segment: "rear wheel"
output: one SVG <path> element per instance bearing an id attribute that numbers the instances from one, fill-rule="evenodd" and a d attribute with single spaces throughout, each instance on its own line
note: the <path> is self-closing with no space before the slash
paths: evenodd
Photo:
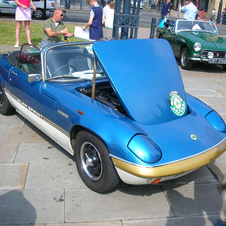
<path id="1" fill-rule="evenodd" d="M 192 63 L 190 59 L 189 60 L 189 56 L 188 49 L 186 48 L 184 48 L 181 53 L 181 61 L 180 59 L 181 63 L 181 67 L 184 69 L 191 69 L 192 67 Z"/>
<path id="2" fill-rule="evenodd" d="M 119 178 L 114 167 L 109 155 L 108 151 L 104 143 L 94 134 L 85 130 L 81 130 L 78 134 L 75 141 L 75 159 L 78 171 L 81 178 L 86 185 L 92 190 L 101 193 L 109 192 L 111 190 L 116 187 L 119 182 Z"/>
<path id="3" fill-rule="evenodd" d="M 13 113 L 14 111 L 14 109 L 10 103 L 6 95 L 3 87 L 1 81 L 0 84 L 0 113 L 4 115 L 8 115 Z"/>

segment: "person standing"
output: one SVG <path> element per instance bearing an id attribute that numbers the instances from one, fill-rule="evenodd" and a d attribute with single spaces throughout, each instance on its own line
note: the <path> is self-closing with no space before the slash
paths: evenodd
<path id="1" fill-rule="evenodd" d="M 92 40 L 98 40 L 102 38 L 103 38 L 103 31 L 102 27 L 103 21 L 103 11 L 101 7 L 98 4 L 97 0 L 89 0 L 89 2 L 92 7 L 90 11 L 90 15 L 89 20 L 82 28 L 85 32 L 85 28 L 90 27 L 89 39 Z"/>
<path id="2" fill-rule="evenodd" d="M 108 0 L 107 4 L 106 5 L 103 9 L 103 17 L 106 21 L 106 15 L 108 11 L 109 9 L 110 11 L 110 3 L 114 0 Z"/>
<path id="3" fill-rule="evenodd" d="M 221 165 L 215 162 L 214 162 L 207 164 L 208 169 L 211 171 L 214 176 L 218 181 L 219 182 L 218 187 L 218 189 L 220 193 L 222 198 L 221 202 L 221 206 L 219 216 L 219 220 L 213 224 L 215 225 L 213 226 L 225 226 L 226 224 L 226 172 L 225 168 Z"/>
<path id="4" fill-rule="evenodd" d="M 213 9 L 212 12 L 210 20 L 213 22 L 214 22 L 215 16 L 215 9 Z"/>
<path id="5" fill-rule="evenodd" d="M 32 6 L 35 12 L 36 10 L 36 9 L 32 1 L 33 0 L 15 0 L 15 2 L 17 5 L 15 15 L 15 20 L 17 21 L 16 25 L 16 29 L 15 33 L 16 39 L 15 47 L 19 47 L 19 39 L 23 20 L 25 25 L 25 30 L 27 38 L 28 43 L 31 44 L 30 29 L 31 13 L 30 6 Z"/>
<path id="6" fill-rule="evenodd" d="M 157 27 L 161 22 L 163 19 L 167 19 L 168 17 L 168 15 L 169 11 L 168 11 L 170 0 L 165 0 L 167 1 L 163 4 L 161 12 L 161 16 L 159 20 L 157 21 L 155 26 Z"/>
<path id="7" fill-rule="evenodd" d="M 107 12 L 104 18 L 104 26 L 103 30 L 104 36 L 105 38 L 110 39 L 112 38 L 113 26 L 114 18 L 114 14 L 115 2 L 113 1 L 111 1 L 109 5 L 110 9 Z M 119 32 L 120 34 L 120 31 Z"/>
<path id="8" fill-rule="evenodd" d="M 52 45 L 57 43 L 62 42 L 62 35 L 64 35 L 66 39 L 74 36 L 74 33 L 68 33 L 68 30 L 62 21 L 63 15 L 63 11 L 59 9 L 55 9 L 53 13 L 53 16 L 45 21 L 43 25 L 44 32 L 44 36 L 42 41 L 40 45 L 40 48 L 43 48 L 49 45 Z"/>
<path id="9" fill-rule="evenodd" d="M 180 17 L 181 15 L 181 4 L 179 4 L 178 7 L 177 12 L 177 16 Z"/>
<path id="10" fill-rule="evenodd" d="M 202 9 L 201 12 L 201 21 L 204 17 L 204 9 Z"/>
<path id="11" fill-rule="evenodd" d="M 196 19 L 197 11 L 197 7 L 194 5 L 192 0 L 188 0 L 185 5 L 181 8 L 181 11 L 184 12 L 184 19 L 188 20 L 191 19 L 189 20 L 194 20 Z"/>

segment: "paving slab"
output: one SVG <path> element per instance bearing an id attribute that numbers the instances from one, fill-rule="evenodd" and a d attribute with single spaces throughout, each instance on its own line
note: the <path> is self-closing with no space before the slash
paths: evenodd
<path id="1" fill-rule="evenodd" d="M 25 119 L 20 117 L 18 114 L 8 115 L 10 116 L 5 116 L 0 114 L 0 142 L 7 142 L 7 139 L 9 135 L 15 127 L 20 126 L 18 127 L 22 127 L 24 124 Z M 9 138 L 8 141 L 10 143 L 12 143 L 14 141 Z"/>
<path id="2" fill-rule="evenodd" d="M 154 186 L 146 188 L 141 188 L 134 186 L 135 187 L 122 188 L 115 191 L 111 193 L 105 195 L 96 193 L 88 189 L 66 189 L 65 194 L 65 222 L 75 222 L 100 221 L 104 221 L 138 219 L 142 219 L 156 217 L 164 217 L 173 216 L 171 209 L 168 202 L 165 197 L 160 186 Z"/>
<path id="3" fill-rule="evenodd" d="M 179 186 L 163 186 L 164 192 L 169 202 L 175 217 L 190 216 L 201 216 L 206 214 L 209 215 L 217 215 L 219 211 L 221 204 L 221 197 L 217 188 L 216 184 L 197 184 L 196 183 L 192 184 Z"/>
<path id="4" fill-rule="evenodd" d="M 4 142 L 12 142 L 19 143 L 17 142 L 30 143 L 42 143 L 51 142 L 51 139 L 44 134 L 39 130 L 28 122 L 26 121 L 27 122 L 29 126 L 22 126 L 24 127 L 18 126 L 14 126 L 6 138 L 1 141 Z"/>
<path id="5" fill-rule="evenodd" d="M 203 102 L 207 104 L 207 103 L 212 106 L 219 105 L 226 106 L 226 100 L 225 96 L 222 95 L 222 97 L 202 97 L 200 98 Z"/>
<path id="6" fill-rule="evenodd" d="M 22 164 L 0 164 L 0 192 L 2 188 L 3 189 L 24 189 L 25 185 L 26 178 L 28 169 L 28 164 L 24 163 Z"/>
<path id="7" fill-rule="evenodd" d="M 77 170 L 75 163 L 71 161 L 67 161 L 69 162 L 58 163 L 60 162 L 52 163 L 42 163 L 42 162 L 35 164 L 30 164 L 29 167 L 29 171 L 27 176 L 25 189 L 44 189 L 65 188 L 76 188 L 78 189 L 83 188 L 87 188 L 80 178 L 78 173 Z"/>
<path id="8" fill-rule="evenodd" d="M 120 221 L 99 221 L 97 222 L 86 222 L 72 223 L 56 224 L 47 224 L 44 226 L 122 226 L 122 222 Z M 39 224 L 38 226 L 40 226 Z"/>
<path id="9" fill-rule="evenodd" d="M 7 224 L 11 225 L 14 224 L 18 224 L 22 225 L 29 224 L 56 223 L 64 223 L 64 191 L 59 189 L 52 189 L 50 190 L 0 190 L 0 225 Z"/>
<path id="10" fill-rule="evenodd" d="M 13 163 L 15 159 L 19 144 L 20 143 L 1 143 L 0 141 L 0 163 Z"/>
<path id="11" fill-rule="evenodd" d="M 43 164 L 52 162 L 56 163 L 61 162 L 68 162 L 71 158 L 71 162 L 73 162 L 72 157 L 71 155 L 58 145 L 56 143 L 52 142 L 50 143 L 46 141 L 47 142 L 41 143 L 22 143 L 22 141 L 18 147 L 17 154 L 15 159 L 15 163 L 25 163 L 23 162 L 30 163 L 41 163 Z"/>
<path id="12" fill-rule="evenodd" d="M 196 89 L 192 88 L 194 89 L 186 89 L 186 93 L 187 92 L 192 95 L 198 97 L 221 97 L 223 96 L 219 94 L 219 93 L 212 89 Z"/>
<path id="13" fill-rule="evenodd" d="M 203 215 L 205 216 L 198 216 L 184 217 L 166 218 L 148 219 L 140 220 L 122 221 L 123 225 L 124 226 L 141 226 L 139 225 L 146 226 L 183 226 L 181 225 L 186 226 L 213 226 L 213 224 L 217 221 L 218 217 L 219 216 L 213 215 L 214 216 L 209 216 Z"/>

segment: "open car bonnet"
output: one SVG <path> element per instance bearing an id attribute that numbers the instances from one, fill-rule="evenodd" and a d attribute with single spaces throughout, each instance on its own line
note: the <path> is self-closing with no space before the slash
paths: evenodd
<path id="1" fill-rule="evenodd" d="M 187 113 L 187 106 L 184 88 L 182 80 L 177 63 L 170 46 L 166 40 L 160 39 L 134 39 L 132 40 L 108 41 L 97 42 L 93 46 L 94 53 L 100 65 L 104 71 L 122 104 L 130 117 L 139 123 L 148 125 L 166 122 L 185 116 Z"/>

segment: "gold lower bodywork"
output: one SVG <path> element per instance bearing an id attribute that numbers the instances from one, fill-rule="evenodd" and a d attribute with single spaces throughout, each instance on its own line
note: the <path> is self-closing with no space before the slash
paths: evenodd
<path id="1" fill-rule="evenodd" d="M 222 142 L 213 148 L 205 152 L 193 157 L 164 165 L 152 167 L 146 167 L 138 165 L 135 165 L 121 160 L 114 157 L 112 157 L 113 164 L 118 168 L 128 173 L 141 178 L 148 178 L 146 179 L 165 177 L 180 174 L 194 170 L 208 164 L 217 158 L 222 154 L 223 154 L 226 149 L 226 140 L 225 138 Z"/>

